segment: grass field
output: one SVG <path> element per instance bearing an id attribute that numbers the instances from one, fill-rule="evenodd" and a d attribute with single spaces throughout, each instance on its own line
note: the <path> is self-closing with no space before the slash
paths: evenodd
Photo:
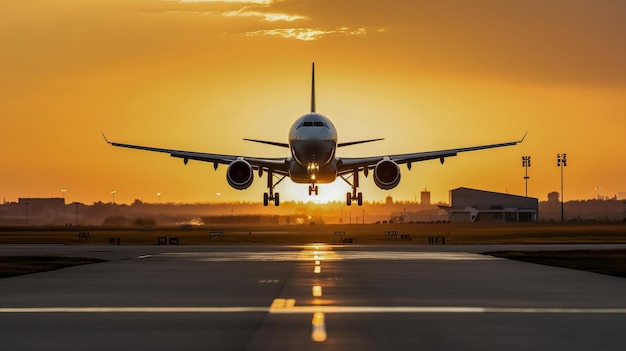
<path id="1" fill-rule="evenodd" d="M 14 276 L 39 272 L 47 271 L 79 265 L 103 262 L 103 260 L 93 258 L 73 257 L 38 256 L 0 256 L 0 278 L 4 278 Z"/>
<path id="2" fill-rule="evenodd" d="M 583 250 L 561 251 L 506 251 L 490 252 L 484 253 L 492 256 L 506 258 L 526 262 L 587 271 L 603 274 L 621 277 L 626 277 L 626 250 L 622 249 L 615 249 L 613 250 Z"/>
<path id="3" fill-rule="evenodd" d="M 514 244 L 579 243 L 626 243 L 626 223 L 505 223 L 491 224 L 467 223 L 463 224 L 443 223 L 426 223 L 420 224 L 313 225 L 228 225 L 185 228 L 173 227 L 140 228 L 132 227 L 22 227 L 0 228 L 0 244 L 102 244 L 117 243 L 117 237 L 121 245 L 130 244 L 139 244 L 146 245 L 157 244 L 159 237 L 177 238 L 180 245 L 253 243 L 258 244 L 297 244 L 317 242 L 324 243 L 332 243 L 341 240 L 333 233 L 344 232 L 346 238 L 354 238 L 354 242 L 361 244 L 427 244 L 430 237 L 445 237 L 445 244 Z M 395 231 L 399 234 L 397 238 L 390 240 L 384 236 L 386 231 Z M 209 232 L 224 232 L 224 238 L 210 237 Z M 79 233 L 89 233 L 89 238 L 79 237 Z M 410 236 L 410 239 L 400 239 L 402 234 Z"/>

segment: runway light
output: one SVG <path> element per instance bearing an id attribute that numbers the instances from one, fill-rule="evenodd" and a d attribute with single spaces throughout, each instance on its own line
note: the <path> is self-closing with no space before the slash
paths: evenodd
<path id="1" fill-rule="evenodd" d="M 317 285 L 312 287 L 312 295 L 315 297 L 321 297 L 322 295 L 322 287 Z"/>
<path id="2" fill-rule="evenodd" d="M 325 317 L 323 312 L 314 312 L 312 320 L 312 330 L 311 339 L 316 342 L 323 342 L 327 340 L 327 334 L 325 324 Z"/>
<path id="3" fill-rule="evenodd" d="M 319 266 L 315 266 L 314 270 L 314 274 L 318 274 L 321 273 L 321 266 L 317 265 Z"/>

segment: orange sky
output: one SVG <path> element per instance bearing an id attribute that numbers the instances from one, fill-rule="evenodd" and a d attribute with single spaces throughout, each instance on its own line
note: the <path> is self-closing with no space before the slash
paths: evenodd
<path id="1" fill-rule="evenodd" d="M 309 109 L 310 62 L 317 62 L 317 111 L 331 118 L 338 129 L 340 141 L 384 137 L 385 141 L 340 149 L 340 156 L 359 156 L 424 151 L 516 140 L 528 131 L 526 142 L 515 147 L 461 154 L 442 165 L 437 160 L 414 164 L 410 173 L 403 165 L 401 185 L 389 192 L 377 189 L 370 178 L 362 182 L 365 201 L 380 201 L 388 194 L 399 200 L 413 200 L 426 187 L 432 192 L 432 201 L 448 201 L 448 190 L 461 186 L 524 195 L 522 155 L 532 156 L 528 194 L 545 201 L 547 193 L 561 188 L 555 154 L 566 151 L 565 199 L 584 199 L 626 192 L 626 42 L 626 3 L 622 1 L 456 1 L 250 0 L 246 1 L 156 0 L 32 0 L 0 3 L 0 150 L 1 157 L 0 198 L 16 202 L 18 197 L 62 197 L 61 189 L 67 189 L 67 201 L 112 201 L 111 190 L 116 190 L 115 201 L 129 203 L 138 198 L 147 202 L 165 201 L 170 202 L 261 201 L 265 177 L 243 192 L 228 187 L 223 166 L 214 172 L 211 164 L 190 161 L 188 165 L 165 155 L 111 147 L 100 138 L 101 130 L 113 141 L 179 149 L 251 156 L 286 156 L 284 149 L 242 141 L 242 137 L 285 142 L 292 122 Z M 288 180 L 277 187 L 282 200 L 309 200 L 306 185 L 294 185 Z M 320 187 L 321 198 L 343 201 L 347 187 L 340 179 L 334 185 Z"/>

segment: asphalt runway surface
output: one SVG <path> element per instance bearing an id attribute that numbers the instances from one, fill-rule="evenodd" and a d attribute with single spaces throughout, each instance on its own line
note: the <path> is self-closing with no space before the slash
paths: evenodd
<path id="1" fill-rule="evenodd" d="M 26 255 L 41 254 L 98 257 L 110 262 L 0 279 L 0 350 L 8 350 L 305 350 L 626 350 L 626 279 L 573 270 L 512 261 L 476 254 L 486 251 L 526 248 L 540 250 L 543 246 L 443 246 L 399 245 L 371 246 L 311 244 L 300 246 L 100 246 L 8 245 L 0 247 L 0 255 Z M 583 246 L 551 245 L 544 249 L 579 249 Z"/>

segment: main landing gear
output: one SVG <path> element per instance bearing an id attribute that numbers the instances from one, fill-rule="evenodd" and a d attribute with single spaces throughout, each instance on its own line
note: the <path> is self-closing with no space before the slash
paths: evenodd
<path id="1" fill-rule="evenodd" d="M 309 185 L 309 196 L 314 195 L 312 194 L 318 195 L 318 186 L 313 183 L 314 184 Z"/>
<path id="2" fill-rule="evenodd" d="M 358 206 L 362 206 L 363 200 L 362 193 L 357 191 L 358 185 L 359 187 L 359 182 L 358 169 L 354 169 L 352 173 L 352 183 L 346 177 L 342 176 L 340 177 L 352 187 L 352 192 L 346 193 L 346 202 L 347 206 L 351 206 L 352 201 L 357 201 Z"/>
<path id="3" fill-rule="evenodd" d="M 280 200 L 279 193 L 274 193 L 274 187 L 280 183 L 286 177 L 285 175 L 279 176 L 275 176 L 271 169 L 267 171 L 268 175 L 267 174 L 268 179 L 267 186 L 269 190 L 269 194 L 264 192 L 263 199 L 263 205 L 268 206 L 270 201 L 273 201 L 275 206 L 279 206 Z M 274 177 L 280 178 L 274 184 Z"/>

